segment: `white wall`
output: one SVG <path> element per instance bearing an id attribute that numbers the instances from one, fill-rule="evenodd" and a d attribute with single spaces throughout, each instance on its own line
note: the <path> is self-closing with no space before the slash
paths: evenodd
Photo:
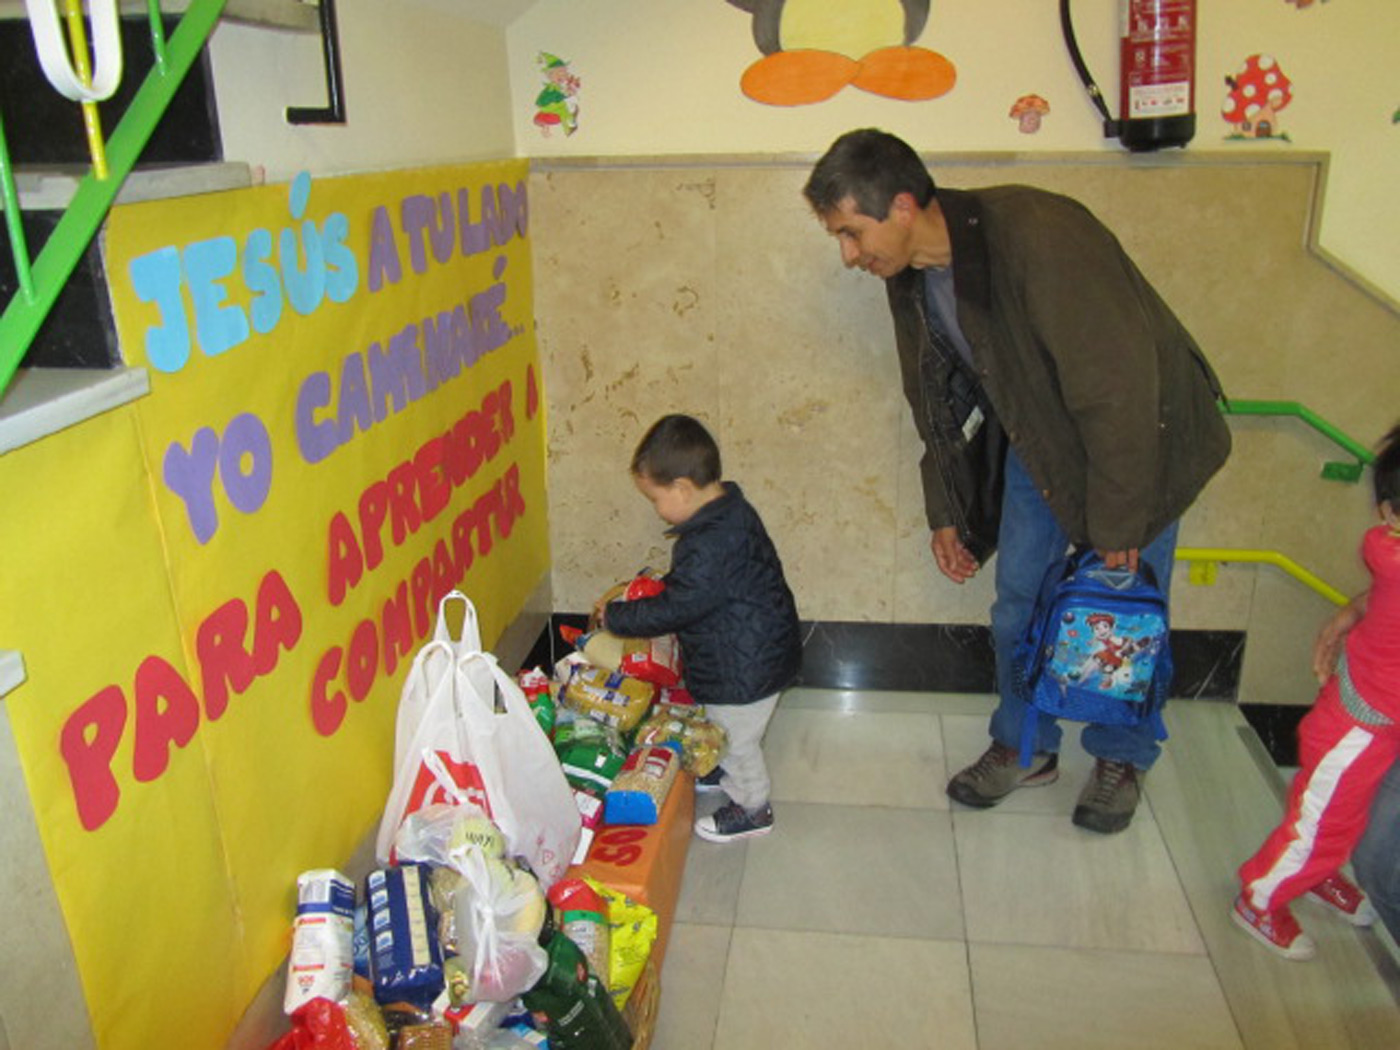
<path id="1" fill-rule="evenodd" d="M 293 127 L 283 118 L 287 106 L 320 107 L 328 104 L 320 35 L 278 31 L 222 21 L 213 32 L 210 51 L 225 158 L 264 167 L 268 181 L 286 181 L 302 170 L 321 175 L 508 157 L 515 155 L 503 28 L 470 19 L 443 0 L 343 0 L 337 6 L 346 124 Z"/>
<path id="2" fill-rule="evenodd" d="M 1054 0 L 934 0 L 929 25 L 917 43 L 945 54 L 958 67 L 958 85 L 945 97 L 921 104 L 886 100 L 848 88 L 824 104 L 789 108 L 763 106 L 742 96 L 738 84 L 743 70 L 759 57 L 747 14 L 720 0 L 537 0 L 507 30 L 516 151 L 528 156 L 767 153 L 820 154 L 835 136 L 853 127 L 875 125 L 902 135 L 923 151 L 1114 151 L 1066 56 Z M 1400 303 L 1400 213 L 1391 196 L 1400 176 L 1400 128 L 1390 120 L 1400 101 L 1392 71 L 1400 35 L 1400 4 L 1390 0 L 1338 0 L 1301 9 L 1284 0 L 1200 0 L 1197 82 L 1198 131 L 1190 150 L 1328 150 L 1333 158 L 1322 228 L 1321 247 Z M 1292 141 L 1225 142 L 1233 129 L 1218 114 L 1226 93 L 1224 81 L 1250 53 L 1272 53 L 1293 82 L 1296 95 L 1279 122 Z M 543 49 L 567 60 L 582 82 L 579 132 L 545 138 L 531 122 L 542 81 L 535 57 Z M 1085 57 L 1116 111 L 1118 0 L 1078 0 L 1072 7 Z M 1015 97 L 1032 91 L 1050 100 L 1052 111 L 1036 135 L 1021 134 L 1006 113 Z"/>

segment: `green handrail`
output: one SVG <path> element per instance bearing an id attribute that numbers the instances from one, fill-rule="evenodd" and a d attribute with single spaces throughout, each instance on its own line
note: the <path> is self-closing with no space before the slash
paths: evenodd
<path id="1" fill-rule="evenodd" d="M 25 286 L 23 274 L 30 269 L 18 258 L 23 246 L 15 247 L 17 272 L 21 274 L 21 286 L 0 316 L 0 395 L 4 392 L 67 281 L 99 229 L 119 191 L 187 73 L 192 68 L 222 12 L 227 0 L 192 0 L 164 49 L 164 61 L 153 65 L 107 144 L 110 177 L 99 180 L 91 171 L 82 179 L 69 205 L 32 266 L 32 276 Z M 5 182 L 4 199 L 12 240 L 19 213 L 8 156 L 0 156 L 0 179 Z M 151 9 L 158 13 L 158 4 L 151 3 Z"/>
<path id="2" fill-rule="evenodd" d="M 1231 399 L 1221 407 L 1227 414 L 1269 416 L 1293 416 L 1301 419 L 1355 457 L 1358 462 L 1352 463 L 1334 461 L 1325 463 L 1320 475 L 1326 479 L 1353 482 L 1359 481 L 1365 467 L 1374 460 L 1374 455 L 1370 450 L 1306 407 L 1295 401 L 1256 401 Z"/>

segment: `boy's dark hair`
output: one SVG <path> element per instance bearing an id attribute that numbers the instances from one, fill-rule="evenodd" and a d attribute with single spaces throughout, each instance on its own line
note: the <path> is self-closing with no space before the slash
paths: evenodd
<path id="1" fill-rule="evenodd" d="M 642 438 L 633 456 L 631 470 L 634 475 L 644 476 L 657 485 L 668 485 L 680 478 L 687 478 L 700 488 L 720 480 L 722 476 L 721 458 L 717 444 L 703 425 L 691 416 L 672 413 L 656 421 Z"/>
<path id="2" fill-rule="evenodd" d="M 1400 425 L 1396 425 L 1381 441 L 1379 451 L 1372 464 L 1373 480 L 1376 504 L 1389 501 L 1395 511 L 1400 512 Z"/>
<path id="3" fill-rule="evenodd" d="M 937 194 L 934 180 L 916 152 L 904 140 L 878 129 L 868 128 L 848 132 L 839 137 L 816 164 L 803 190 L 804 195 L 818 216 L 822 217 L 834 210 L 848 197 L 853 198 L 859 214 L 881 221 L 887 217 L 895 197 L 902 192 L 911 192 L 921 208 L 925 208 Z"/>

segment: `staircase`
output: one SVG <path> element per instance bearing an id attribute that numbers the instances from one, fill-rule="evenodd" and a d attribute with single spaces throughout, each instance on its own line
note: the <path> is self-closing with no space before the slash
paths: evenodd
<path id="1" fill-rule="evenodd" d="M 84 107 L 50 89 L 37 58 L 24 2 L 0 0 L 0 102 L 11 103 L 0 114 L 0 178 L 11 250 L 0 255 L 0 454 L 143 394 L 148 389 L 144 372 L 125 369 L 114 331 L 96 235 L 113 203 L 218 191 L 251 183 L 249 165 L 223 162 L 215 91 L 204 45 L 220 19 L 285 31 L 315 33 L 322 27 L 319 7 L 295 0 L 121 0 L 120 34 L 125 69 L 111 99 Z M 98 124 L 96 147 L 84 123 Z M 72 65 L 81 78 L 84 62 L 76 58 Z M 78 0 L 43 0 L 74 7 Z"/>

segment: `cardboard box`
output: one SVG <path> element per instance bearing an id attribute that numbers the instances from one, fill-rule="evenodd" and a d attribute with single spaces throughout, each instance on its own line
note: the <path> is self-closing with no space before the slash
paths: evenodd
<path id="1" fill-rule="evenodd" d="M 647 905 L 657 914 L 657 940 L 652 952 L 659 974 L 664 955 L 668 933 L 675 914 L 693 828 L 695 804 L 694 781 L 689 775 L 681 775 L 675 779 L 663 805 L 656 824 L 647 826 L 605 825 L 598 828 L 585 862 L 569 869 L 566 875 L 577 876 L 586 875 Z"/>

